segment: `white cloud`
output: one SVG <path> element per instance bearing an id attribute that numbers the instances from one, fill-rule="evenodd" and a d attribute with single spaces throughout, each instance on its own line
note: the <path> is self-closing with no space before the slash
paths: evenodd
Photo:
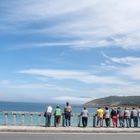
<path id="1" fill-rule="evenodd" d="M 88 97 L 82 97 L 68 96 L 59 96 L 57 97 L 53 97 L 52 100 L 59 102 L 67 102 L 67 101 L 71 103 L 82 104 L 83 104 L 88 101 L 92 100 L 94 98 Z"/>
<path id="2" fill-rule="evenodd" d="M 15 22 L 9 26 L 16 26 L 18 33 L 22 33 L 21 30 L 26 34 L 31 33 L 39 33 L 43 36 L 49 35 L 54 36 L 58 35 L 58 39 L 60 35 L 72 37 L 76 39 L 72 40 L 68 40 L 67 46 L 70 46 L 74 48 L 90 48 L 112 46 L 117 46 L 122 47 L 126 49 L 139 49 L 140 43 L 139 44 L 140 36 L 140 17 L 139 19 L 140 11 L 140 0 L 109 0 L 104 1 L 100 0 L 75 0 L 77 1 L 71 0 L 66 1 L 64 0 L 57 0 L 49 1 L 43 0 L 39 1 L 35 0 L 31 0 L 27 1 L 18 1 L 10 2 L 10 4 L 6 3 L 7 5 L 1 8 L 6 9 L 7 13 L 1 13 L 3 14 L 1 19 L 4 25 L 6 23 L 8 27 L 10 22 Z M 37 27 L 33 29 L 26 28 L 26 24 L 34 24 L 34 22 L 40 23 L 40 24 L 44 23 L 42 27 Z M 46 42 L 46 45 L 43 45 L 44 47 L 49 45 L 53 46 L 54 42 L 50 43 Z M 67 43 L 61 42 L 62 45 Z M 59 46 L 57 42 L 55 43 Z M 74 40 L 78 40 L 77 42 Z"/>
<path id="3" fill-rule="evenodd" d="M 67 70 L 59 70 L 47 69 L 43 70 L 39 69 L 31 69 L 27 70 L 22 70 L 17 73 L 25 74 L 34 75 L 44 76 L 60 80 L 68 79 L 75 80 L 85 83 L 90 84 L 94 83 L 111 84 L 127 84 L 126 81 L 123 80 L 119 78 L 111 76 L 99 76 L 89 73 L 85 71 L 81 71 Z"/>
<path id="4" fill-rule="evenodd" d="M 129 84 L 131 85 L 123 86 L 125 85 L 116 87 L 104 86 L 99 87 L 101 88 L 96 88 L 93 93 L 90 94 L 93 95 L 94 93 L 94 97 L 98 98 L 110 96 L 115 96 L 113 95 L 118 96 L 137 96 L 135 95 L 139 96 L 140 94 L 140 89 L 139 84 Z"/>
<path id="5" fill-rule="evenodd" d="M 107 64 L 109 59 L 109 64 L 110 62 L 122 64 L 132 65 L 139 64 L 140 62 L 140 57 L 129 56 L 125 57 L 112 57 L 108 56 L 104 53 L 102 51 L 102 55 L 106 58 L 107 58 L 106 62 L 107 60 Z"/>
<path id="6" fill-rule="evenodd" d="M 127 77 L 131 78 L 131 80 L 140 80 L 140 72 L 139 74 L 140 68 L 140 57 L 133 57 L 135 56 L 131 57 L 133 56 L 121 57 L 122 58 L 116 57 L 110 57 L 103 53 L 102 53 L 105 58 L 111 62 L 112 62 L 112 66 L 114 64 L 122 64 L 123 66 L 121 66 L 117 68 L 115 69 L 117 70 L 114 69 L 116 72 L 123 76 L 129 76 Z M 109 67 L 107 66 L 105 65 L 105 67 Z M 126 65 L 125 67 L 124 64 Z"/>
<path id="7" fill-rule="evenodd" d="M 135 80 L 140 80 L 140 61 L 139 63 L 132 65 L 126 68 L 122 68 L 120 71 L 120 73 L 123 73 L 121 74 L 126 75 L 130 77 Z"/>

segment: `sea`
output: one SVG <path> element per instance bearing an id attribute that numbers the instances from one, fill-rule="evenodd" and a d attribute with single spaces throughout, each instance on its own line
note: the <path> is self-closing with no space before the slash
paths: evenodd
<path id="1" fill-rule="evenodd" d="M 49 104 L 43 103 L 33 103 L 17 102 L 0 102 L 0 112 L 15 112 L 15 111 L 20 112 L 42 112 L 42 115 L 44 111 L 45 113 L 46 108 Z M 79 114 L 83 108 L 83 105 L 80 105 L 72 104 L 72 109 L 74 114 Z M 17 115 L 16 118 L 16 125 L 22 125 L 22 115 Z M 72 117 L 73 126 L 77 126 L 78 124 L 78 119 L 77 115 L 74 115 L 73 119 Z M 34 115 L 33 118 L 33 124 L 31 125 L 35 126 L 38 125 L 38 116 Z M 13 125 L 13 115 L 8 115 L 8 125 Z M 4 125 L 4 121 L 5 117 L 2 113 L 0 115 L 0 125 Z M 92 126 L 93 124 L 93 118 L 91 115 L 88 120 L 88 126 Z M 29 116 L 25 116 L 25 125 L 30 125 L 30 120 Z M 95 114 L 96 110 L 96 108 L 88 108 L 89 113 L 94 114 Z M 41 124 L 39 125 L 44 126 L 45 124 L 45 119 L 43 115 L 41 117 Z M 53 107 L 53 110 L 54 112 L 55 108 L 58 104 L 50 103 L 51 106 Z M 65 104 L 60 104 L 59 105 L 63 112 Z M 52 127 L 54 123 L 54 120 L 53 115 L 51 121 Z M 61 122 L 60 126 L 62 126 L 62 119 Z M 82 123 L 81 124 L 82 126 Z"/>

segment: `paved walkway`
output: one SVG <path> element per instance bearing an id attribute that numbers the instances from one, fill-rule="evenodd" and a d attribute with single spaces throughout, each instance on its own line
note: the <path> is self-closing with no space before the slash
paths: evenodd
<path id="1" fill-rule="evenodd" d="M 46 127 L 32 126 L 0 126 L 0 132 L 25 132 L 42 133 L 140 133 L 140 128 L 97 128 L 89 127 L 85 128 L 79 127 L 56 127 L 58 128 L 54 127 L 48 127 L 50 128 Z"/>

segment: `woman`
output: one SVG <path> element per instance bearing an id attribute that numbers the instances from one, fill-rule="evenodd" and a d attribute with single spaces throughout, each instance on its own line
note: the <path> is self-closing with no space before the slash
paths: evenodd
<path id="1" fill-rule="evenodd" d="M 113 127 L 116 128 L 117 126 L 117 113 L 115 109 L 113 108 L 112 107 L 111 116 L 113 124 Z"/>

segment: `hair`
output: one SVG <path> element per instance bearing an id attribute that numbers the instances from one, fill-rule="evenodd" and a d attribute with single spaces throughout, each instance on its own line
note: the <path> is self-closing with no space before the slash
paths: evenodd
<path id="1" fill-rule="evenodd" d="M 108 110 L 108 107 L 105 107 L 106 110 Z"/>
<path id="2" fill-rule="evenodd" d="M 69 102 L 66 102 L 67 107 L 69 104 Z"/>
<path id="3" fill-rule="evenodd" d="M 86 110 L 86 107 L 84 107 L 84 110 Z"/>
<path id="4" fill-rule="evenodd" d="M 60 106 L 58 104 L 56 108 L 60 108 Z"/>

